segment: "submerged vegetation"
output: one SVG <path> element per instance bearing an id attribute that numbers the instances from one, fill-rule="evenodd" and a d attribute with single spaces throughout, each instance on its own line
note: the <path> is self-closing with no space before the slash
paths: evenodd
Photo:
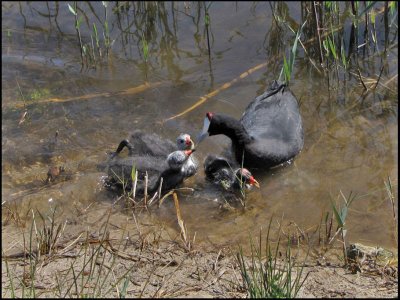
<path id="1" fill-rule="evenodd" d="M 397 11 L 398 5 L 396 1 L 337 2 L 331 1 L 319 2 L 297 2 L 301 13 L 301 18 L 298 23 L 290 17 L 286 2 L 270 2 L 267 6 L 260 3 L 253 3 L 253 10 L 265 10 L 273 16 L 270 30 L 266 33 L 264 43 L 265 52 L 270 58 L 265 62 L 255 66 L 249 66 L 246 72 L 229 82 L 214 90 L 208 95 L 201 97 L 197 103 L 171 119 L 185 114 L 243 78 L 255 70 L 268 68 L 268 73 L 289 84 L 297 67 L 306 65 L 315 76 L 323 76 L 326 80 L 330 91 L 334 92 L 356 83 L 356 87 L 362 89 L 362 100 L 371 92 L 382 94 L 388 93 L 394 98 L 398 93 L 396 84 L 398 74 L 391 70 L 388 58 L 397 46 L 398 29 L 397 22 L 398 16 Z M 86 70 L 112 64 L 114 57 L 120 50 L 142 70 L 146 80 L 150 70 L 156 70 L 158 63 L 168 68 L 170 73 L 180 79 L 183 71 L 172 61 L 182 56 L 192 56 L 196 54 L 182 50 L 178 45 L 179 33 L 186 28 L 179 28 L 179 18 L 190 18 L 195 26 L 194 41 L 199 52 L 206 55 L 209 66 L 211 79 L 213 79 L 213 64 L 221 54 L 216 49 L 219 41 L 214 38 L 212 24 L 213 2 L 184 2 L 183 6 L 175 2 L 102 2 L 101 6 L 93 7 L 90 2 L 75 2 L 64 5 L 48 2 L 48 13 L 40 12 L 54 20 L 60 33 L 64 33 L 58 24 L 57 19 L 62 10 L 68 11 L 75 31 L 82 69 Z M 23 8 L 20 13 L 24 16 Z M 136 51 L 131 50 L 136 46 Z"/>
<path id="2" fill-rule="evenodd" d="M 346 86 L 351 81 L 355 82 L 363 89 L 362 98 L 376 89 L 378 93 L 389 93 L 393 96 L 397 95 L 396 81 L 397 73 L 390 72 L 390 66 L 387 61 L 391 51 L 397 47 L 398 28 L 397 23 L 398 15 L 397 11 L 398 5 L 396 1 L 337 2 L 333 1 L 317 2 L 297 2 L 301 13 L 301 18 L 298 23 L 290 17 L 287 4 L 283 2 L 270 2 L 267 6 L 260 3 L 254 3 L 251 9 L 265 11 L 273 16 L 271 28 L 265 35 L 264 49 L 270 60 L 257 66 L 249 66 L 248 70 L 268 68 L 268 73 L 288 84 L 293 77 L 293 73 L 300 63 L 310 67 L 310 71 L 326 78 L 331 91 L 336 91 Z M 183 6 L 177 2 L 112 2 L 102 1 L 100 6 L 95 7 L 89 2 L 75 2 L 62 4 L 47 2 L 48 13 L 40 12 L 40 14 L 54 20 L 60 33 L 64 34 L 57 20 L 62 11 L 67 11 L 76 34 L 76 40 L 81 59 L 81 67 L 85 70 L 111 64 L 116 53 L 122 50 L 127 59 L 132 59 L 143 71 L 146 79 L 150 69 L 155 70 L 159 62 L 179 78 L 183 71 L 170 61 L 183 56 L 192 56 L 196 54 L 182 50 L 178 45 L 178 33 L 186 28 L 179 28 L 179 18 L 190 18 L 197 29 L 192 38 L 199 53 L 207 55 L 211 79 L 213 75 L 213 63 L 221 55 L 216 49 L 219 41 L 214 38 L 211 23 L 214 2 L 184 2 Z M 20 7 L 21 14 L 25 20 L 24 10 Z M 133 46 L 137 47 L 136 51 L 132 51 Z M 371 65 L 372 72 L 366 67 Z M 8 35 L 10 29 L 6 28 Z"/>
<path id="3" fill-rule="evenodd" d="M 103 30 L 103 40 L 105 55 L 103 55 L 103 46 L 100 46 L 100 41 L 98 31 L 95 23 L 93 23 L 93 31 L 90 35 L 90 42 L 86 43 L 82 41 L 82 37 L 80 29 L 83 20 L 83 16 L 87 17 L 84 11 L 78 7 L 78 4 L 75 0 L 73 7 L 67 3 L 69 11 L 74 15 L 74 26 L 76 29 L 77 35 L 79 42 L 81 58 L 82 67 L 85 65 L 91 67 L 96 67 L 97 62 L 103 58 L 103 56 L 108 57 L 109 51 L 114 41 L 111 41 L 107 16 L 107 1 L 102 1 L 102 5 L 104 6 L 104 18 L 101 23 Z M 77 16 L 80 11 L 82 15 Z M 89 7 L 92 5 L 88 2 Z"/>
<path id="4" fill-rule="evenodd" d="M 275 22 L 280 30 L 286 26 L 295 36 L 292 50 L 288 60 L 284 56 L 282 72 L 284 71 L 285 78 L 287 82 L 293 70 L 292 64 L 296 54 L 297 42 L 299 40 L 304 52 L 304 58 L 310 61 L 311 65 L 319 74 L 323 74 L 332 85 L 336 82 L 336 88 L 354 76 L 364 88 L 366 92 L 376 89 L 381 78 L 385 65 L 386 56 L 391 46 L 396 48 L 397 44 L 393 42 L 397 35 L 397 27 L 396 22 L 397 18 L 396 1 L 386 2 L 369 1 L 363 2 L 355 1 L 343 3 L 331 1 L 319 2 L 313 2 L 300 2 L 302 14 L 302 25 L 297 25 L 298 29 L 297 35 L 286 19 L 286 11 L 282 8 L 285 3 L 276 3 L 272 9 Z M 368 78 L 369 84 L 365 84 L 366 78 L 361 75 L 364 71 L 362 66 L 363 62 L 373 62 L 375 56 L 380 56 L 382 60 L 382 66 L 378 75 L 374 78 Z M 384 37 L 382 40 L 382 31 L 377 34 L 376 22 L 377 18 L 385 24 L 378 26 L 384 30 Z M 384 82 L 381 86 L 393 92 Z M 391 82 L 394 78 L 389 78 L 386 83 Z M 350 26 L 350 35 L 347 31 Z M 300 32 L 303 38 L 299 37 Z M 390 37 L 394 40 L 389 41 Z M 383 47 L 379 46 L 383 43 Z"/>
<path id="5" fill-rule="evenodd" d="M 285 2 L 273 2 L 270 7 L 277 33 L 269 32 L 270 40 L 266 50 L 270 49 L 275 53 L 285 53 L 290 49 L 290 54 L 281 56 L 281 64 L 280 79 L 289 83 L 295 66 L 296 56 L 302 56 L 302 60 L 308 60 L 315 71 L 325 76 L 334 89 L 352 78 L 356 79 L 366 92 L 374 91 L 379 86 L 391 92 L 395 92 L 388 83 L 393 81 L 393 77 L 380 84 L 379 83 L 385 70 L 385 57 L 392 47 L 396 47 L 397 27 L 397 1 L 380 2 L 376 1 L 355 1 L 342 3 L 333 1 L 317 2 L 298 2 L 302 15 L 300 23 L 296 24 L 289 16 Z M 72 6 L 68 3 L 68 8 L 73 15 L 80 49 L 82 66 L 94 67 L 109 57 L 114 42 L 120 39 L 124 48 L 131 42 L 138 44 L 143 61 L 148 65 L 158 56 L 158 47 L 169 48 L 168 52 L 180 54 L 176 45 L 176 36 L 178 23 L 177 14 L 181 12 L 178 3 L 171 2 L 171 10 L 164 2 L 118 2 L 114 4 L 103 1 L 104 17 L 100 16 L 90 4 L 74 2 Z M 185 5 L 185 10 L 194 9 L 196 13 L 193 18 L 199 32 L 200 26 L 204 26 L 203 36 L 195 35 L 199 50 L 208 53 L 210 70 L 214 54 L 213 49 L 217 43 L 214 38 L 210 44 L 211 29 L 210 18 L 212 2 L 198 2 Z M 372 62 L 377 55 L 382 58 L 382 65 L 378 74 L 366 74 L 362 64 Z M 102 27 L 102 36 L 99 35 L 95 21 L 91 24 L 86 21 L 86 36 L 82 37 L 81 28 L 84 19 L 90 20 L 93 13 Z M 107 14 L 108 10 L 115 15 L 117 23 L 112 25 L 114 29 L 111 33 Z M 162 38 L 157 38 L 155 20 L 160 22 Z M 168 14 L 172 17 L 173 30 L 169 26 Z M 255 2 L 254 9 L 266 9 Z M 302 46 L 303 54 L 298 54 L 298 44 Z M 126 27 L 121 24 L 128 23 Z M 135 21 L 126 22 L 131 19 Z"/>

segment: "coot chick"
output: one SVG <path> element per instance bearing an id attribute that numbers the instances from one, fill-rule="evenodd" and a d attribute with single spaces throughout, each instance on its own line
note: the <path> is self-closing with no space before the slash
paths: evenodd
<path id="1" fill-rule="evenodd" d="M 163 160 L 169 155 L 176 150 L 195 150 L 195 145 L 189 134 L 185 133 L 181 133 L 176 140 L 176 144 L 169 140 L 165 139 L 154 133 L 145 133 L 139 130 L 137 130 L 130 134 L 131 143 L 128 139 L 121 141 L 116 151 L 112 153 L 110 158 L 112 159 L 122 151 L 124 147 L 128 148 L 128 156 L 147 156 L 155 158 L 160 158 Z M 188 169 L 183 171 L 188 177 L 193 176 L 197 171 L 198 162 L 194 155 L 190 155 L 188 163 L 183 166 Z"/>
<path id="2" fill-rule="evenodd" d="M 196 150 L 194 149 L 190 149 L 192 150 L 178 150 L 173 152 L 168 155 L 167 160 L 168 165 L 171 170 L 180 170 L 181 173 L 184 174 L 185 178 L 193 176 L 197 171 L 198 166 L 197 161 L 191 154 Z"/>
<path id="3" fill-rule="evenodd" d="M 218 157 L 213 155 L 208 155 L 204 162 L 204 169 L 207 179 L 211 181 L 215 184 L 220 185 L 226 190 L 231 191 L 238 191 L 244 189 L 250 190 L 253 186 L 260 187 L 258 182 L 246 168 L 240 168 L 237 164 L 233 162 L 229 162 L 226 158 L 222 157 Z"/>
<path id="4" fill-rule="evenodd" d="M 134 181 L 131 177 L 136 170 L 138 174 L 136 190 L 136 195 L 143 195 L 146 188 L 145 178 L 146 172 L 148 177 L 147 190 L 148 193 L 154 193 L 159 187 L 162 179 L 162 192 L 172 189 L 179 185 L 185 179 L 193 175 L 193 169 L 197 171 L 197 166 L 193 164 L 193 160 L 188 159 L 195 150 L 177 150 L 168 155 L 167 159 L 159 157 L 143 156 L 129 156 L 125 158 L 121 158 L 117 157 L 108 163 L 108 178 L 106 182 L 108 187 L 116 187 L 121 189 L 132 190 Z M 132 171 L 133 165 L 135 169 Z"/>
<path id="5" fill-rule="evenodd" d="M 275 81 L 265 93 L 255 98 L 248 106 L 239 121 L 229 115 L 208 112 L 204 120 L 204 124 L 202 132 L 199 138 L 199 142 L 208 135 L 224 134 L 230 138 L 232 142 L 232 149 L 238 163 L 242 164 L 243 156 L 244 158 L 243 165 L 249 168 L 261 168 L 266 169 L 283 163 L 295 157 L 303 148 L 304 141 L 302 121 L 297 100 L 284 84 L 279 83 Z"/>
<path id="6" fill-rule="evenodd" d="M 129 152 L 128 156 L 143 155 L 148 155 L 154 157 L 161 157 L 165 158 L 169 154 L 176 150 L 190 150 L 194 149 L 194 143 L 191 138 L 189 134 L 182 133 L 178 136 L 176 140 L 176 144 L 169 140 L 163 138 L 156 134 L 152 133 L 147 133 L 137 130 L 130 134 L 129 139 L 125 139 L 121 141 L 117 149 L 112 155 L 114 156 L 118 154 L 122 151 L 124 147 L 128 148 Z"/>

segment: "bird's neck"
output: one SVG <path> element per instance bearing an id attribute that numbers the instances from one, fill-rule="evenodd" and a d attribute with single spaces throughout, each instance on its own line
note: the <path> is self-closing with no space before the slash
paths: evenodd
<path id="1" fill-rule="evenodd" d="M 242 154 L 244 151 L 245 145 L 250 143 L 251 139 L 251 138 L 243 126 L 239 121 L 237 121 L 234 126 L 233 126 L 227 131 L 226 135 L 231 139 L 233 148 L 235 153 L 237 152 L 238 153 Z M 239 158 L 241 159 L 237 161 L 242 161 L 242 157 Z"/>
<path id="2" fill-rule="evenodd" d="M 219 131 L 214 134 L 223 134 L 229 137 L 236 148 L 237 146 L 240 148 L 244 146 L 242 145 L 249 143 L 251 140 L 251 138 L 243 126 L 240 121 L 237 120 L 232 117 L 224 115 L 225 116 L 221 117 L 217 120 L 219 124 L 218 125 Z"/>

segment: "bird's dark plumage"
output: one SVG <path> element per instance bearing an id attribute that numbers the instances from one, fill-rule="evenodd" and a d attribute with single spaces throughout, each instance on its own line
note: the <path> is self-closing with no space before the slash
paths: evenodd
<path id="1" fill-rule="evenodd" d="M 244 166 L 255 169 L 262 168 L 270 168 L 285 162 L 297 155 L 303 149 L 304 139 L 302 121 L 297 100 L 285 85 L 275 82 L 266 92 L 253 100 L 247 107 L 240 120 L 224 114 L 210 113 L 206 114 L 208 128 L 203 128 L 203 136 L 207 130 L 209 135 L 223 134 L 229 137 L 232 141 L 232 149 L 237 162 L 241 164 L 244 156 Z"/>
<path id="2" fill-rule="evenodd" d="M 226 158 L 213 155 L 208 155 L 204 162 L 204 169 L 206 176 L 206 178 L 215 184 L 222 186 L 225 190 L 232 191 L 237 191 L 243 189 L 249 189 L 253 186 L 259 187 L 259 183 L 255 180 L 250 171 L 244 168 L 240 168 L 236 162 L 229 161 Z"/>
<path id="3" fill-rule="evenodd" d="M 197 160 L 191 155 L 194 150 L 194 144 L 188 134 L 182 134 L 177 137 L 176 144 L 168 140 L 162 138 L 156 134 L 150 134 L 139 131 L 135 131 L 129 136 L 130 142 L 128 139 L 121 141 L 116 151 L 112 153 L 108 162 L 100 166 L 108 175 L 106 182 L 107 186 L 122 188 L 129 191 L 133 186 L 135 180 L 137 180 L 136 189 L 136 194 L 143 194 L 146 188 L 145 181 L 146 171 L 148 178 L 147 191 L 150 193 L 156 191 L 159 187 L 162 177 L 162 191 L 170 190 L 183 182 L 183 180 L 195 174 L 197 170 Z M 125 147 L 127 147 L 129 152 L 127 157 L 123 158 L 118 155 Z M 137 179 L 134 176 L 136 170 L 138 174 Z"/>

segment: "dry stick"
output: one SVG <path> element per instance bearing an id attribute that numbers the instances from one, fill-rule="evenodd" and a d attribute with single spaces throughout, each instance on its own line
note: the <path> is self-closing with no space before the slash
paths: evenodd
<path id="1" fill-rule="evenodd" d="M 77 243 L 84 232 L 81 232 L 77 238 L 71 243 L 67 246 L 59 253 L 58 254 L 58 255 L 62 255 L 67 252 L 67 248 L 69 250 L 70 247 L 73 247 L 71 246 Z"/>
<path id="2" fill-rule="evenodd" d="M 159 188 L 158 195 L 158 199 L 160 202 L 161 194 L 162 187 L 163 181 L 163 177 L 161 177 Z"/>
<path id="3" fill-rule="evenodd" d="M 57 98 L 57 97 L 46 99 L 38 100 L 32 103 L 36 104 L 43 103 L 59 103 L 72 101 L 77 100 L 88 100 L 99 97 L 108 97 L 120 95 L 131 95 L 139 93 L 144 91 L 150 88 L 154 88 L 164 83 L 165 82 L 160 82 L 150 83 L 146 82 L 138 86 L 119 91 L 113 92 L 95 93 L 81 96 L 77 96 L 68 98 Z M 16 108 L 25 107 L 25 105 L 19 104 L 14 105 Z"/>
<path id="4" fill-rule="evenodd" d="M 168 278 L 164 281 L 163 279 L 163 285 L 162 283 L 161 287 L 170 280 L 178 269 L 182 266 L 189 256 L 190 255 L 185 255 L 181 262 L 178 265 L 174 270 L 169 273 Z M 167 265 L 168 267 L 168 263 L 164 268 L 161 269 L 164 270 Z M 171 297 L 171 295 L 169 295 L 167 296 Z"/>
<path id="5" fill-rule="evenodd" d="M 391 82 L 396 78 L 398 77 L 398 74 L 395 74 L 394 76 L 384 83 L 380 83 L 381 85 L 390 90 L 387 86 L 390 82 Z"/>
<path id="6" fill-rule="evenodd" d="M 398 232 L 397 228 L 396 215 L 395 203 L 395 198 L 393 194 L 391 186 L 392 186 L 391 183 L 390 177 L 388 177 L 388 183 L 384 182 L 386 187 L 387 193 L 388 193 L 389 199 L 392 205 L 392 207 L 394 226 L 395 235 L 396 243 L 398 240 Z"/>
<path id="7" fill-rule="evenodd" d="M 343 246 L 343 250 L 345 265 L 349 264 L 348 263 L 348 259 L 347 256 L 346 247 L 345 234 L 343 228 L 343 227 L 339 230 L 341 231 L 341 235 Z"/>
<path id="8" fill-rule="evenodd" d="M 173 196 L 176 210 L 177 220 L 178 218 L 178 223 L 181 229 L 181 233 L 182 233 L 185 244 L 187 243 L 187 239 L 186 232 L 184 225 L 184 223 L 181 216 L 179 204 L 178 198 L 176 193 L 174 191 Z"/>
<path id="9" fill-rule="evenodd" d="M 213 268 L 216 272 L 218 261 L 218 259 L 221 253 L 222 249 L 220 249 L 218 253 L 215 261 L 213 265 Z"/>
<path id="10" fill-rule="evenodd" d="M 170 191 L 161 198 L 159 202 L 159 208 L 164 200 L 165 199 L 169 196 L 173 194 L 175 191 L 176 190 L 172 190 Z"/>
<path id="11" fill-rule="evenodd" d="M 193 110 L 197 107 L 199 106 L 212 97 L 213 97 L 222 91 L 230 87 L 240 79 L 242 79 L 248 76 L 261 68 L 266 66 L 270 62 L 267 62 L 260 64 L 255 67 L 248 70 L 243 73 L 229 82 L 222 85 L 220 87 L 204 96 L 200 97 L 200 99 L 193 105 L 187 109 L 180 113 L 169 118 L 163 120 L 163 123 L 164 122 L 180 117 Z"/>
<path id="12" fill-rule="evenodd" d="M 133 218 L 135 222 L 136 227 L 139 235 L 139 239 L 142 235 L 142 232 L 141 231 L 138 223 L 134 212 L 132 212 Z"/>
<path id="13" fill-rule="evenodd" d="M 148 174 L 146 170 L 145 179 L 145 184 L 144 199 L 145 206 L 147 209 L 147 200 L 148 192 L 147 194 L 148 190 Z"/>
<path id="14" fill-rule="evenodd" d="M 398 77 L 398 74 L 395 74 L 393 77 L 386 82 L 384 83 L 379 82 L 379 84 L 385 88 L 389 91 L 393 93 L 395 93 L 395 91 L 388 87 L 387 84 L 391 82 L 396 78 Z M 359 73 L 357 74 L 353 72 L 350 71 L 348 72 L 354 76 L 361 76 L 361 78 L 367 79 L 370 80 L 375 80 L 372 78 L 365 77 L 363 76 Z"/>
<path id="15" fill-rule="evenodd" d="M 156 191 L 152 198 L 148 201 L 148 206 L 150 207 L 153 203 L 155 199 L 158 195 L 158 192 Z"/>
<path id="16" fill-rule="evenodd" d="M 153 275 L 157 268 L 157 265 L 155 265 L 150 273 L 149 277 L 146 280 L 144 285 L 138 298 L 142 298 L 144 292 L 149 282 L 152 275 Z"/>
<path id="17" fill-rule="evenodd" d="M 358 67 L 357 69 L 359 77 L 360 80 L 365 90 L 369 90 L 368 89 L 365 84 L 362 78 L 361 73 Z"/>
<path id="18" fill-rule="evenodd" d="M 381 68 L 379 76 L 373 89 L 377 89 L 376 88 L 381 78 L 381 76 L 383 72 L 384 68 L 384 63 Z"/>
<path id="19" fill-rule="evenodd" d="M 314 67 L 320 75 L 322 73 L 316 65 L 314 61 L 311 57 L 306 49 L 305 45 L 303 43 L 300 39 L 300 37 L 298 40 L 301 45 L 302 46 L 305 53 L 309 58 L 309 60 Z"/>

